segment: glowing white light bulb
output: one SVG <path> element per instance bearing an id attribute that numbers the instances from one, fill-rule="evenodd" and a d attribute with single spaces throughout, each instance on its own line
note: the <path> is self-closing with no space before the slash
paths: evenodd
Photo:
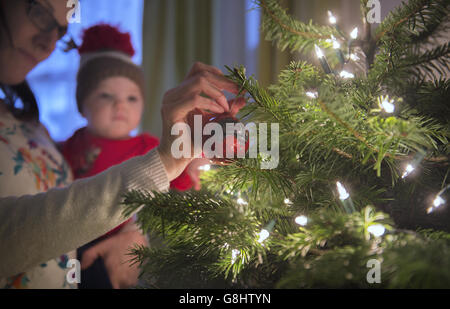
<path id="1" fill-rule="evenodd" d="M 233 249 L 232 252 L 232 256 L 231 263 L 234 264 L 236 260 L 240 253 L 240 251 L 236 249 Z"/>
<path id="2" fill-rule="evenodd" d="M 305 93 L 307 94 L 306 95 L 311 98 L 315 99 L 318 98 L 318 94 L 317 92 L 309 91 Z"/>
<path id="3" fill-rule="evenodd" d="M 381 107 L 388 113 L 393 113 L 395 109 L 394 101 L 393 100 L 389 101 L 388 99 L 384 99 L 382 102 Z"/>
<path id="4" fill-rule="evenodd" d="M 429 213 L 433 212 L 434 208 L 433 207 L 429 207 L 427 210 L 427 214 L 431 214 Z"/>
<path id="5" fill-rule="evenodd" d="M 238 204 L 243 205 L 248 205 L 248 203 L 244 200 L 242 198 L 238 198 L 237 201 Z"/>
<path id="6" fill-rule="evenodd" d="M 322 51 L 319 46 L 318 47 L 315 43 L 315 51 L 318 58 L 323 58 L 324 56 L 323 52 Z"/>
<path id="7" fill-rule="evenodd" d="M 340 77 L 347 79 L 348 78 L 353 78 L 355 77 L 354 74 L 351 73 L 344 70 L 340 72 Z"/>
<path id="8" fill-rule="evenodd" d="M 202 166 L 201 166 L 197 169 L 204 171 L 209 171 L 210 169 L 210 165 L 204 165 Z"/>
<path id="9" fill-rule="evenodd" d="M 346 200 L 350 196 L 346 190 L 340 182 L 337 182 L 337 187 L 339 195 L 339 199 L 342 200 Z"/>
<path id="10" fill-rule="evenodd" d="M 358 28 L 356 28 L 358 27 L 354 28 L 350 34 L 350 36 L 353 40 L 357 38 L 358 36 Z"/>
<path id="11" fill-rule="evenodd" d="M 434 207 L 437 207 L 435 208 L 439 207 L 445 203 L 445 201 L 441 196 L 437 196 L 434 200 L 433 203 Z"/>
<path id="12" fill-rule="evenodd" d="M 367 231 L 376 237 L 378 237 L 382 236 L 385 232 L 385 227 L 383 225 L 379 224 L 375 224 L 370 226 L 367 228 Z"/>
<path id="13" fill-rule="evenodd" d="M 337 19 L 336 18 L 332 13 L 331 11 L 328 11 L 329 20 L 330 24 L 334 24 L 333 25 L 337 23 Z"/>
<path id="14" fill-rule="evenodd" d="M 402 179 L 403 179 L 408 176 L 411 172 L 413 172 L 415 168 L 410 164 L 408 164 L 406 168 L 404 174 L 403 172 Z"/>
<path id="15" fill-rule="evenodd" d="M 302 215 L 303 216 L 299 216 L 295 218 L 295 222 L 300 225 L 303 226 L 305 226 L 306 225 L 308 221 L 307 217 Z"/>
<path id="16" fill-rule="evenodd" d="M 433 206 L 429 207 L 427 211 L 428 214 L 446 203 L 446 200 L 440 195 L 444 194 L 444 192 L 450 189 L 450 185 L 448 185 L 438 193 L 433 201 Z"/>
<path id="17" fill-rule="evenodd" d="M 331 35 L 331 39 L 333 44 L 333 48 L 335 49 L 339 49 L 341 45 L 340 44 L 337 40 L 333 35 Z"/>
<path id="18" fill-rule="evenodd" d="M 270 235 L 269 231 L 265 230 L 267 229 L 262 229 L 259 235 L 259 239 L 258 242 L 261 243 L 265 241 L 269 236 Z"/>

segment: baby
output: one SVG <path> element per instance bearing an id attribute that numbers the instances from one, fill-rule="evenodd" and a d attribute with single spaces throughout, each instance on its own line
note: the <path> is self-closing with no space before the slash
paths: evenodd
<path id="1" fill-rule="evenodd" d="M 139 124 L 143 113 L 145 88 L 144 77 L 142 69 L 133 63 L 131 58 L 135 53 L 128 33 L 121 33 L 118 29 L 101 23 L 84 31 L 83 42 L 79 50 L 81 58 L 77 81 L 77 103 L 79 111 L 87 120 L 87 126 L 78 130 L 71 138 L 62 144 L 62 152 L 72 169 L 75 179 L 93 176 L 109 168 L 135 156 L 143 155 L 157 146 L 159 142 L 157 138 L 145 133 L 131 138 L 130 134 Z M 82 271 L 80 288 L 111 288 L 107 272 L 100 258 L 91 267 Z M 181 190 L 189 190 L 193 184 L 189 175 L 185 170 L 178 178 L 171 182 L 171 188 Z M 77 256 L 80 261 L 83 254 L 87 249 L 118 232 L 127 225 L 132 224 L 130 220 L 96 240 L 78 249 Z"/>

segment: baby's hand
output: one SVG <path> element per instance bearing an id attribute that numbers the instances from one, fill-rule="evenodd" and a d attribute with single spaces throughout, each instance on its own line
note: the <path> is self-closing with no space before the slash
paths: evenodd
<path id="1" fill-rule="evenodd" d="M 133 287 L 137 285 L 140 271 L 138 264 L 131 265 L 130 249 L 136 245 L 148 245 L 146 238 L 138 228 L 133 228 L 134 223 L 128 223 L 120 232 L 102 241 L 85 251 L 82 257 L 81 265 L 81 269 L 86 269 L 92 265 L 98 257 L 102 258 L 111 283 L 114 289 L 124 289 Z"/>

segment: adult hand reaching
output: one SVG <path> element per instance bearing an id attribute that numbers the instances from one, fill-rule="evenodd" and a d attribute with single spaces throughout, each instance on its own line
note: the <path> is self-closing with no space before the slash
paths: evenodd
<path id="1" fill-rule="evenodd" d="M 225 90 L 238 95 L 239 90 L 238 86 L 226 78 L 220 70 L 212 66 L 197 62 L 192 68 L 181 85 L 168 91 L 164 96 L 161 113 L 163 122 L 163 132 L 161 142 L 158 149 L 161 159 L 166 169 L 169 180 L 175 179 L 195 157 L 201 154 L 201 149 L 194 149 L 191 158 L 183 158 L 177 159 L 172 156 L 171 150 L 172 144 L 179 136 L 171 134 L 172 127 L 177 123 L 184 123 L 188 124 L 188 117 L 193 111 L 198 110 L 205 112 L 210 112 L 219 114 L 228 112 L 234 115 L 245 105 L 244 99 L 235 99 L 230 110 L 230 105 L 223 92 Z"/>

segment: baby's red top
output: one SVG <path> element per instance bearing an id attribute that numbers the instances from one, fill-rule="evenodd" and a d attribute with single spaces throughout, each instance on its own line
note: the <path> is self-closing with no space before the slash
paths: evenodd
<path id="1" fill-rule="evenodd" d="M 64 156 L 71 167 L 75 179 L 85 178 L 96 175 L 113 166 L 121 163 L 136 156 L 143 155 L 158 146 L 159 142 L 158 138 L 152 136 L 146 133 L 123 140 L 113 140 L 95 136 L 88 132 L 87 128 L 81 128 L 68 140 L 61 145 L 61 149 Z M 179 177 L 170 183 L 170 188 L 182 191 L 191 189 L 193 184 L 189 175 L 184 171 Z M 104 236 L 108 236 L 118 231 L 123 226 L 121 225 Z"/>

